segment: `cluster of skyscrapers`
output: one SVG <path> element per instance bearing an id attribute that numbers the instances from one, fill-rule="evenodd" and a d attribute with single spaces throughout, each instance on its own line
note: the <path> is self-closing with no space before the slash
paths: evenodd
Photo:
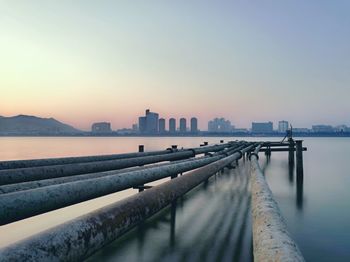
<path id="1" fill-rule="evenodd" d="M 176 118 L 170 118 L 168 121 L 168 128 L 166 128 L 166 118 L 159 118 L 159 114 L 151 111 L 147 109 L 144 116 L 139 117 L 138 124 L 133 124 L 132 128 L 125 128 L 112 131 L 111 124 L 108 122 L 102 122 L 92 123 L 91 132 L 97 134 L 109 134 L 114 132 L 118 134 L 126 135 L 131 134 L 164 135 L 168 134 L 173 135 L 189 135 L 194 134 L 198 135 L 217 134 L 258 135 L 277 135 L 285 134 L 290 127 L 288 121 L 282 120 L 278 122 L 278 126 L 275 130 L 272 122 L 252 122 L 251 128 L 237 128 L 224 118 L 215 118 L 208 122 L 208 131 L 199 131 L 198 126 L 198 120 L 196 117 L 192 117 L 188 123 L 186 118 L 180 118 L 178 124 Z M 347 133 L 350 132 L 350 128 L 344 125 L 334 127 L 330 125 L 313 125 L 311 129 L 307 128 L 303 128 L 293 127 L 293 133 L 300 134 L 310 135 Z"/>
<path id="2" fill-rule="evenodd" d="M 170 118 L 169 120 L 168 131 L 166 128 L 166 120 L 163 118 L 159 118 L 159 114 L 151 111 L 147 109 L 144 116 L 139 117 L 138 129 L 140 133 L 149 134 L 154 134 L 177 133 L 188 133 L 186 132 L 194 133 L 198 133 L 198 121 L 196 117 L 192 117 L 190 121 L 190 128 L 187 127 L 187 122 L 186 118 L 180 118 L 179 122 L 179 126 L 177 129 L 176 122 L 176 118 Z"/>

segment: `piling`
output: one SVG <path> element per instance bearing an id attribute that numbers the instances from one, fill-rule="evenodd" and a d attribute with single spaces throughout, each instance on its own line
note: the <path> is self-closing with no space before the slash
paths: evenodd
<path id="1" fill-rule="evenodd" d="M 302 209 L 303 207 L 303 175 L 304 177 L 303 170 L 303 153 L 302 140 L 296 140 L 296 185 L 297 183 L 296 192 L 296 204 L 298 209 Z"/>
<path id="2" fill-rule="evenodd" d="M 293 139 L 293 138 L 290 137 L 288 140 L 289 142 L 289 152 L 288 156 L 289 160 L 289 164 L 290 166 L 294 165 L 295 160 L 294 159 L 295 143 Z"/>
<path id="3" fill-rule="evenodd" d="M 296 140 L 296 159 L 297 165 L 296 169 L 297 173 L 297 177 L 303 177 L 303 149 L 302 144 L 303 140 Z"/>

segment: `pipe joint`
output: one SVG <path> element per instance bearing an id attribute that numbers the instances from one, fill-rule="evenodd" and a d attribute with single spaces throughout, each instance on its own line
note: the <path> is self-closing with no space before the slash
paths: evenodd
<path id="1" fill-rule="evenodd" d="M 252 152 L 250 153 L 249 153 L 248 157 L 250 161 L 252 156 L 256 156 L 257 160 L 259 159 L 258 153 Z"/>

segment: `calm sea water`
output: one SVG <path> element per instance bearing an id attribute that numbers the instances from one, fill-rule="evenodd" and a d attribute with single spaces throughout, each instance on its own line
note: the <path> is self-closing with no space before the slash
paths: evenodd
<path id="1" fill-rule="evenodd" d="M 240 161 L 239 168 L 220 173 L 211 178 L 209 183 L 201 185 L 146 222 L 104 248 L 89 259 L 91 261 L 99 260 L 112 261 L 119 259 L 126 261 L 158 261 L 163 260 L 174 261 L 178 260 L 191 261 L 215 260 L 230 261 L 251 261 L 251 234 L 249 204 L 249 180 L 246 162 Z M 304 138 L 304 145 L 308 147 L 308 151 L 304 153 L 304 185 L 296 185 L 295 171 L 291 172 L 288 166 L 287 153 L 272 153 L 271 160 L 267 161 L 261 154 L 260 161 L 270 186 L 286 220 L 290 233 L 296 241 L 306 259 L 312 261 L 350 261 L 350 173 L 347 162 L 350 155 L 350 138 Z M 164 149 L 175 143 L 181 147 L 195 147 L 204 141 L 217 144 L 221 138 L 141 138 L 111 138 L 95 137 L 79 138 L 25 137 L 0 137 L 0 160 L 89 155 L 130 152 L 136 151 L 139 144 L 144 144 L 146 150 Z M 0 227 L 0 247 L 4 246 L 111 203 L 136 193 L 135 189 L 120 192 Z M 231 138 L 235 139 L 258 140 L 254 138 Z M 278 138 L 262 138 L 275 142 Z M 224 138 L 226 142 L 230 138 Z"/>

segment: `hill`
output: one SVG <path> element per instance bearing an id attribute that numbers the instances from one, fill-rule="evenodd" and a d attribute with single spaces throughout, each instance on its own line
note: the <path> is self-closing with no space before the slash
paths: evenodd
<path id="1" fill-rule="evenodd" d="M 5 135 L 49 135 L 72 134 L 77 133 L 81 131 L 71 126 L 58 121 L 53 118 L 42 118 L 34 116 L 22 115 L 17 116 L 9 117 L 0 116 L 0 134 Z"/>

